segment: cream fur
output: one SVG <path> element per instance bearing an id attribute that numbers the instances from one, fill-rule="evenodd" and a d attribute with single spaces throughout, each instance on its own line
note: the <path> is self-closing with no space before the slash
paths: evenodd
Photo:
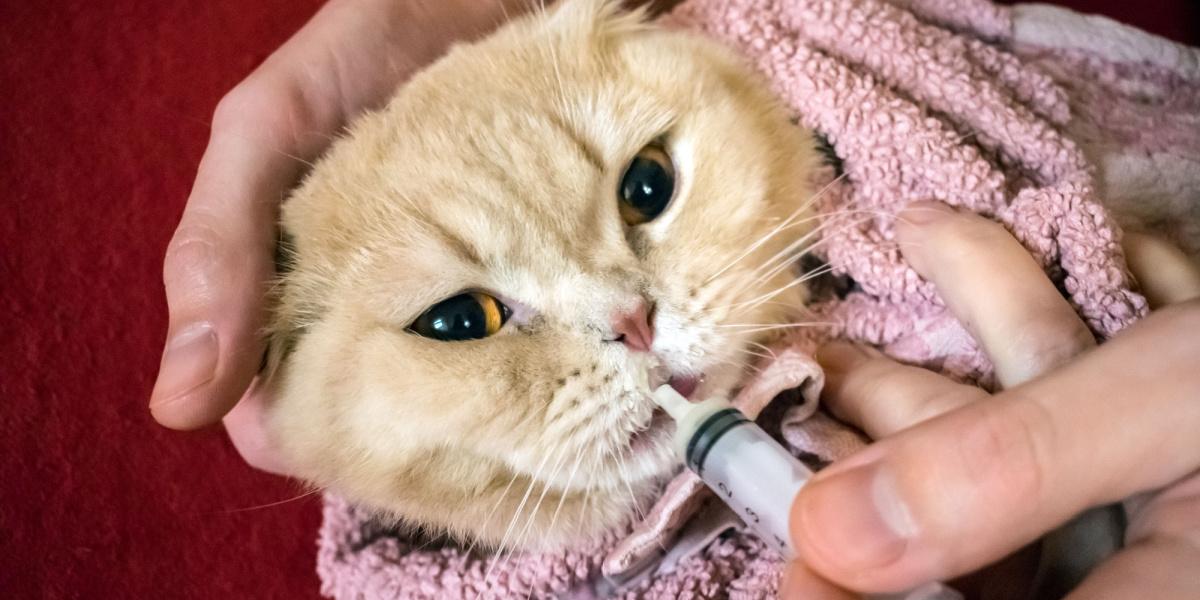
<path id="1" fill-rule="evenodd" d="M 478 43 L 457 47 L 402 88 L 386 108 L 363 117 L 337 142 L 283 207 L 283 228 L 291 236 L 293 268 L 279 281 L 272 333 L 275 399 L 268 416 L 270 433 L 302 477 L 414 525 L 490 545 L 548 549 L 619 526 L 677 465 L 668 446 L 669 430 L 654 429 L 648 442 L 633 449 L 630 437 L 650 423 L 653 407 L 640 384 L 651 358 L 604 340 L 611 314 L 645 297 L 656 303 L 654 353 L 676 374 L 705 374 L 702 394 L 730 394 L 755 356 L 745 351 L 769 335 L 723 325 L 796 321 L 805 296 L 799 285 L 758 306 L 733 307 L 792 282 L 790 269 L 757 283 L 755 269 L 808 229 L 806 220 L 774 236 L 718 276 L 712 277 L 798 210 L 810 196 L 805 176 L 816 160 L 810 135 L 792 125 L 758 77 L 713 42 L 655 28 L 604 0 L 572 0 L 550 11 L 515 21 Z M 663 135 L 678 172 L 676 196 L 662 217 L 638 228 L 626 228 L 618 214 L 617 186 L 624 168 L 640 148 Z M 405 331 L 428 306 L 464 290 L 485 290 L 513 305 L 515 315 L 499 334 L 483 340 L 441 343 Z"/>

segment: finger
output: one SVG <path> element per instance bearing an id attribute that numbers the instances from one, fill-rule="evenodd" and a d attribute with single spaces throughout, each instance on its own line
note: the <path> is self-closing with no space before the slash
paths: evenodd
<path id="1" fill-rule="evenodd" d="M 160 372 L 151 399 L 152 414 L 165 426 L 186 429 L 214 423 L 234 405 L 250 383 L 263 353 L 258 333 L 263 321 L 262 297 L 271 268 L 276 206 L 308 160 L 316 156 L 350 117 L 385 100 L 413 71 L 442 54 L 451 42 L 484 34 L 503 21 L 504 14 L 524 11 L 520 3 L 494 2 L 463 4 L 398 3 L 390 0 L 370 0 L 359 2 L 331 2 L 242 84 L 222 100 L 213 119 L 213 131 L 186 208 L 164 262 L 164 280 L 169 308 L 169 330 Z"/>
<path id="2" fill-rule="evenodd" d="M 1126 548 L 1097 567 L 1070 597 L 1077 599 L 1117 598 L 1136 597 L 1135 592 L 1155 590 L 1154 598 L 1200 598 L 1200 551 L 1200 470 L 1163 491 L 1156 493 L 1132 510 Z"/>
<path id="3" fill-rule="evenodd" d="M 254 381 L 246 395 L 223 417 L 223 423 L 230 439 L 239 453 L 248 464 L 260 470 L 281 475 L 293 474 L 284 460 L 283 455 L 273 444 L 267 434 L 265 419 L 266 385 L 261 377 Z"/>
<path id="4" fill-rule="evenodd" d="M 825 580 L 798 561 L 794 561 L 785 566 L 785 570 L 780 584 L 778 597 L 782 600 L 856 600 L 858 595 L 846 591 Z"/>
<path id="5" fill-rule="evenodd" d="M 841 586 L 869 591 L 893 591 L 931 580 L 946 580 L 989 563 L 1029 542 L 1088 507 L 1110 503 L 1142 490 L 1162 487 L 1200 466 L 1200 445 L 1195 442 L 1200 423 L 1200 374 L 1194 366 L 1200 346 L 1200 300 L 1161 310 L 1099 348 L 1044 377 L 981 402 L 975 402 L 887 438 L 819 473 L 798 495 L 792 519 L 792 533 L 809 567 Z"/>
<path id="6" fill-rule="evenodd" d="M 1098 566 L 1077 589 L 1067 596 L 1068 600 L 1120 600 L 1145 597 L 1150 590 L 1155 600 L 1191 600 L 1200 597 L 1200 547 L 1183 539 L 1171 537 L 1158 537 L 1130 545 Z"/>
<path id="7" fill-rule="evenodd" d="M 283 137 L 279 123 L 263 122 L 264 129 L 249 136 L 252 126 L 218 118 L 186 208 L 164 259 L 164 284 L 169 310 L 168 340 L 149 407 L 158 422 L 173 428 L 189 429 L 214 423 L 232 407 L 246 390 L 260 363 L 264 345 L 259 335 L 263 325 L 266 283 L 273 273 L 275 203 L 299 173 L 296 161 L 276 151 L 277 146 L 249 141 L 267 136 Z"/>
<path id="8" fill-rule="evenodd" d="M 909 206 L 897 221 L 896 235 L 905 257 L 917 272 L 935 285 L 948 307 L 976 338 L 993 362 L 999 382 L 1005 387 L 1016 385 L 1063 363 L 1082 351 L 1095 345 L 1094 337 L 1025 249 L 999 224 L 972 213 L 960 213 L 943 204 L 921 202 Z"/>
<path id="9" fill-rule="evenodd" d="M 332 34 L 327 8 L 270 58 L 253 76 L 224 98 L 214 114 L 212 132 L 188 202 L 164 259 L 164 283 L 169 313 L 168 337 L 149 408 L 157 421 L 171 428 L 189 429 L 212 424 L 230 410 L 247 389 L 262 360 L 263 342 L 259 335 L 264 322 L 264 293 L 271 274 L 277 204 L 298 176 L 306 158 L 315 155 L 326 142 L 321 136 L 300 136 L 298 132 L 332 132 L 345 118 L 339 105 L 320 103 L 321 89 L 300 89 L 285 57 Z"/>
<path id="10" fill-rule="evenodd" d="M 825 385 L 822 390 L 822 401 L 839 419 L 860 429 L 873 439 L 879 439 L 988 395 L 977 387 L 964 385 L 922 368 L 899 364 L 877 352 L 844 342 L 834 342 L 822 347 L 815 356 L 825 372 Z"/>
<path id="11" fill-rule="evenodd" d="M 1138 282 L 1142 292 L 1154 309 L 1200 296 L 1200 267 L 1193 262 L 1176 246 L 1156 236 L 1135 232 L 1126 232 L 1122 241 L 1127 263 Z"/>

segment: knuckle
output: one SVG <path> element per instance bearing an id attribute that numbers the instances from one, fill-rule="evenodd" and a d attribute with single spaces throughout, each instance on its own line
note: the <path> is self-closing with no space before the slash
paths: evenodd
<path id="1" fill-rule="evenodd" d="M 253 75 L 229 91 L 217 104 L 213 114 L 212 125 L 214 131 L 245 133 L 276 125 L 293 114 L 296 103 L 286 89 L 273 85 L 261 75 Z"/>
<path id="2" fill-rule="evenodd" d="M 214 130 L 237 130 L 243 122 L 252 118 L 252 114 L 255 110 L 255 99 L 260 95 L 252 84 L 248 80 L 239 84 L 219 100 L 214 110 L 212 124 Z"/>
<path id="3" fill-rule="evenodd" d="M 882 398 L 886 398 L 889 392 L 896 384 L 902 373 L 902 369 L 899 364 L 885 358 L 874 357 L 863 363 L 855 372 L 856 376 L 852 382 L 851 396 L 868 405 Z"/>
<path id="4" fill-rule="evenodd" d="M 209 224 L 206 219 L 195 216 L 190 216 L 185 218 L 176 231 L 168 246 L 164 262 L 166 266 L 172 269 L 191 270 L 204 267 L 210 264 L 216 248 L 219 244 L 220 236 L 216 229 Z"/>
<path id="5" fill-rule="evenodd" d="M 966 476 L 981 494 L 986 494 L 1000 502 L 1014 500 L 1035 505 L 1045 493 L 1051 465 L 1049 447 L 1051 443 L 1050 419 L 1033 403 L 1018 399 L 1017 402 L 983 404 L 975 419 L 966 424 L 959 438 L 959 456 Z"/>
<path id="6" fill-rule="evenodd" d="M 940 392 L 915 398 L 910 407 L 910 413 L 913 423 L 919 423 L 937 417 L 945 413 L 971 401 L 977 400 L 988 395 L 980 388 L 949 388 Z"/>
<path id="7" fill-rule="evenodd" d="M 1039 374 L 1066 362 L 1095 345 L 1095 339 L 1091 333 L 1081 322 L 1073 318 L 1064 318 L 1057 314 L 1045 314 L 1039 313 L 1029 319 L 1015 339 L 1016 349 L 1026 362 L 1024 371 L 1031 375 Z"/>
<path id="8" fill-rule="evenodd" d="M 168 245 L 163 264 L 163 279 L 169 302 L 173 304 L 185 297 L 193 302 L 204 301 L 212 294 L 215 283 L 215 275 L 222 262 L 221 235 L 202 218 L 185 218 Z"/>

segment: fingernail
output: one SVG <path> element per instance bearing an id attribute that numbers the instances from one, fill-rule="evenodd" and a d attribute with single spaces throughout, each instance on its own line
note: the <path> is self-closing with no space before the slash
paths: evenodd
<path id="1" fill-rule="evenodd" d="M 911 512 L 897 491 L 894 478 L 879 460 L 859 467 L 814 480 L 798 497 L 796 508 L 802 534 L 808 541 L 805 545 L 821 553 L 826 560 L 852 570 L 881 568 L 897 560 L 903 555 L 908 543 L 916 534 L 916 526 Z"/>
<path id="2" fill-rule="evenodd" d="M 814 357 L 817 362 L 827 374 L 845 373 L 851 370 L 856 366 L 871 357 L 863 349 L 854 344 L 842 341 L 833 341 L 819 348 Z"/>
<path id="3" fill-rule="evenodd" d="M 167 343 L 160 368 L 159 375 L 152 393 L 151 406 L 169 403 L 213 379 L 215 375 L 218 358 L 218 342 L 215 330 L 209 323 L 199 323 L 188 326 L 177 334 Z"/>
<path id="4" fill-rule="evenodd" d="M 901 225 L 905 223 L 923 225 L 934 223 L 948 216 L 957 214 L 953 208 L 944 203 L 931 201 L 917 201 L 909 204 L 900 214 L 898 220 Z"/>

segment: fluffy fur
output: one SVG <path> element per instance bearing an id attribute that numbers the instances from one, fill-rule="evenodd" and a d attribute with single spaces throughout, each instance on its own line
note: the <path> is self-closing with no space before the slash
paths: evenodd
<path id="1" fill-rule="evenodd" d="M 481 544 L 546 549 L 609 530 L 629 520 L 635 505 L 677 468 L 668 444 L 670 432 L 645 394 L 644 373 L 658 360 L 675 376 L 704 376 L 700 395 L 728 394 L 739 384 L 755 349 L 772 331 L 759 328 L 797 320 L 805 296 L 791 269 L 778 268 L 798 254 L 791 244 L 809 229 L 805 175 L 816 159 L 811 135 L 794 126 L 758 77 L 723 48 L 691 35 L 661 30 L 603 0 L 575 0 L 511 23 L 479 43 L 458 47 L 404 86 L 383 110 L 363 116 L 332 148 L 283 207 L 282 227 L 290 237 L 290 269 L 279 282 L 272 333 L 275 399 L 268 416 L 270 434 L 302 477 L 410 524 Z M 417 336 L 406 329 L 429 306 L 465 290 L 483 290 L 507 302 L 515 313 L 498 335 L 475 341 L 443 342 Z M 618 214 L 617 184 L 630 161 L 645 144 L 662 139 L 674 162 L 678 180 L 675 198 L 659 219 L 628 228 Z M 643 300 L 654 304 L 652 355 L 603 340 L 611 334 L 610 316 Z"/>

